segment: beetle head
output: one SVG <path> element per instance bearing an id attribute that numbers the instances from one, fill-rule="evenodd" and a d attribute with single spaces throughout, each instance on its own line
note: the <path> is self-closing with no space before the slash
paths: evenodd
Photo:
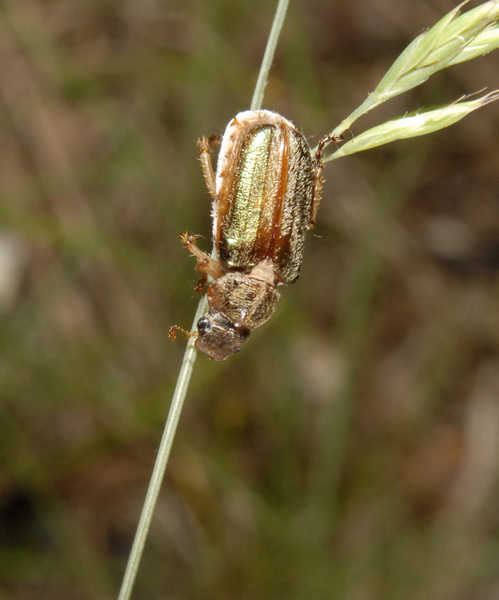
<path id="1" fill-rule="evenodd" d="M 210 311 L 199 319 L 197 324 L 198 332 L 198 337 L 195 343 L 196 348 L 212 359 L 218 361 L 224 360 L 233 354 L 239 351 L 249 338 L 250 329 L 233 323 L 219 312 Z"/>

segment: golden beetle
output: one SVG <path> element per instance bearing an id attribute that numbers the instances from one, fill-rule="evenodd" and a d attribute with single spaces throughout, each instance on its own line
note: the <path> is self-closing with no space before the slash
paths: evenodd
<path id="1" fill-rule="evenodd" d="M 212 209 L 214 253 L 211 257 L 196 246 L 198 237 L 186 232 L 180 234 L 181 242 L 197 259 L 197 271 L 204 276 L 196 289 L 201 290 L 208 275 L 215 279 L 208 288 L 209 311 L 198 320 L 196 336 L 195 347 L 214 360 L 223 360 L 241 349 L 248 339 L 250 332 L 265 323 L 273 313 L 280 296 L 276 289 L 277 285 L 294 283 L 299 278 L 306 232 L 314 226 L 323 184 L 321 154 L 325 145 L 335 139 L 329 136 L 322 139 L 314 157 L 307 141 L 291 122 L 275 112 L 261 110 L 241 112 L 228 123 L 224 136 L 203 137 L 197 142 L 204 176 L 213 201 Z M 211 160 L 211 152 L 214 144 L 222 141 L 215 175 Z M 174 340 L 177 327 L 170 328 L 170 337 Z"/>

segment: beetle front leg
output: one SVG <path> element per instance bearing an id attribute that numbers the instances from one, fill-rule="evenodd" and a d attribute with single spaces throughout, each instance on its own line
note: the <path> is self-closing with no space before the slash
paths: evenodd
<path id="1" fill-rule="evenodd" d="M 208 275 L 216 279 L 220 278 L 225 274 L 225 270 L 221 262 L 211 257 L 200 249 L 198 247 L 196 243 L 200 236 L 193 235 L 186 231 L 179 234 L 181 241 L 185 248 L 189 250 L 198 259 L 196 268 L 198 272 L 204 275 Z"/>
<path id="2" fill-rule="evenodd" d="M 316 218 L 321 198 L 323 185 L 325 180 L 322 177 L 322 172 L 325 164 L 322 161 L 322 152 L 327 145 L 332 142 L 338 142 L 342 140 L 342 136 L 336 136 L 326 135 L 319 143 L 315 159 L 315 166 L 313 170 L 314 180 L 314 185 L 313 198 L 309 223 L 307 229 L 311 229 L 315 226 Z"/>
<path id="3" fill-rule="evenodd" d="M 198 140 L 197 145 L 204 177 L 209 191 L 213 199 L 216 200 L 216 181 L 211 158 L 211 152 L 214 145 L 221 142 L 222 138 L 219 134 L 214 134 L 207 138 L 203 136 Z"/>
<path id="4" fill-rule="evenodd" d="M 197 283 L 195 287 L 195 291 L 200 294 L 204 293 L 207 282 L 208 276 L 206 273 L 203 273 L 200 279 Z"/>

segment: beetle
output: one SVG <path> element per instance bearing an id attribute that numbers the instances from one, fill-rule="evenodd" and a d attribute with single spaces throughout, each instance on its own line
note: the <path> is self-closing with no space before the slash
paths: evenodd
<path id="1" fill-rule="evenodd" d="M 326 144 L 339 138 L 324 136 L 314 157 L 306 139 L 291 122 L 277 113 L 266 110 L 240 112 L 230 121 L 222 138 L 217 135 L 199 138 L 198 147 L 204 178 L 213 201 L 212 207 L 214 252 L 211 257 L 197 246 L 198 237 L 186 231 L 179 234 L 182 243 L 197 259 L 197 271 L 203 275 L 196 289 L 201 292 L 209 275 L 214 279 L 207 291 L 209 311 L 197 321 L 197 332 L 189 333 L 177 326 L 170 327 L 170 338 L 174 339 L 177 328 L 196 337 L 195 347 L 213 360 L 220 361 L 239 351 L 247 341 L 251 331 L 266 322 L 274 312 L 280 296 L 276 286 L 293 283 L 298 279 L 302 262 L 306 232 L 314 226 L 323 184 L 321 154 Z M 212 147 L 221 142 L 215 176 L 211 159 Z"/>

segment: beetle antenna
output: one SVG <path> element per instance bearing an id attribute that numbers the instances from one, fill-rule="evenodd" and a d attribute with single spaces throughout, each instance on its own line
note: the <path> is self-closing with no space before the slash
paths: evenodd
<path id="1" fill-rule="evenodd" d="M 197 332 L 191 332 L 176 325 L 174 325 L 170 327 L 169 332 L 169 339 L 173 341 L 176 340 L 176 331 L 178 330 L 183 332 L 187 337 L 188 338 L 190 338 L 197 335 Z"/>

